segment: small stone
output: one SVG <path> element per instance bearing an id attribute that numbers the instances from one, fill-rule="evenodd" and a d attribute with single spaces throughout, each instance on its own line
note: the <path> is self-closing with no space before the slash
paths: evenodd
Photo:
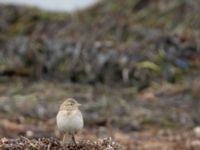
<path id="1" fill-rule="evenodd" d="M 191 146 L 194 147 L 200 147 L 200 140 L 195 140 L 191 142 Z"/>
<path id="2" fill-rule="evenodd" d="M 33 137 L 34 133 L 30 130 L 29 130 L 27 131 L 26 132 L 26 136 L 29 137 Z"/>
<path id="3" fill-rule="evenodd" d="M 193 131 L 196 137 L 199 138 L 200 138 L 200 126 L 198 126 L 194 128 Z"/>
<path id="4" fill-rule="evenodd" d="M 8 139 L 4 137 L 5 138 L 3 138 L 0 140 L 4 143 L 7 143 L 8 141 Z"/>

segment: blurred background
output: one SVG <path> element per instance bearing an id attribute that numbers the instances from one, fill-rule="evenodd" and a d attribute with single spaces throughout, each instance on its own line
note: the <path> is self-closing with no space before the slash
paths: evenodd
<path id="1" fill-rule="evenodd" d="M 79 134 L 78 139 L 95 139 L 103 137 L 111 137 L 130 150 L 137 148 L 143 150 L 150 149 L 155 150 L 164 148 L 168 150 L 200 149 L 200 108 L 200 1 L 194 0 L 90 0 L 47 0 L 43 1 L 35 0 L 0 0 L 0 137 L 16 138 L 20 136 L 25 136 L 29 138 L 40 137 L 62 137 L 56 128 L 55 117 L 60 103 L 68 97 L 73 97 L 83 104 L 82 110 L 85 121 L 85 129 Z"/>

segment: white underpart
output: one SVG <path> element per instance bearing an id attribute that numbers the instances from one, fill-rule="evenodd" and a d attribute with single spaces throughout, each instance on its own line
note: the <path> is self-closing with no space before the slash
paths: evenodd
<path id="1" fill-rule="evenodd" d="M 65 12 L 72 12 L 77 10 L 86 8 L 93 5 L 94 4 L 98 2 L 98 0 L 0 0 L 0 3 L 8 4 L 21 5 L 27 6 L 36 7 L 46 10 L 50 11 Z"/>
<path id="2" fill-rule="evenodd" d="M 78 110 L 74 110 L 74 112 L 72 112 L 70 116 L 68 116 L 67 111 L 59 111 L 56 118 L 57 124 L 58 127 L 60 131 L 65 132 L 72 133 L 76 132 L 81 129 L 83 128 L 83 118 L 81 112 Z"/>

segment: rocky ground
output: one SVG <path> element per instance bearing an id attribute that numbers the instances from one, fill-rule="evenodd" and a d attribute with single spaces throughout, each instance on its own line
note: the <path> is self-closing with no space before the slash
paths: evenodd
<path id="1" fill-rule="evenodd" d="M 57 140 L 59 139 L 48 138 L 32 139 L 31 140 L 27 138 L 23 137 L 20 138 L 15 140 L 10 140 L 5 138 L 1 139 L 0 143 L 0 147 L 1 149 L 18 150 L 30 149 L 31 150 L 39 149 L 56 150 L 103 150 L 107 149 L 120 150 L 124 148 L 122 147 L 110 139 L 104 139 L 96 141 L 82 141 L 78 143 L 74 144 L 70 143 L 65 145 L 60 143 L 61 142 Z"/>

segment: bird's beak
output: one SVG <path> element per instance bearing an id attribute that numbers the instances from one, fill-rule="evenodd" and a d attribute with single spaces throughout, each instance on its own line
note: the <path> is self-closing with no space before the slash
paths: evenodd
<path id="1" fill-rule="evenodd" d="M 81 106 L 83 104 L 77 103 L 76 106 Z"/>

